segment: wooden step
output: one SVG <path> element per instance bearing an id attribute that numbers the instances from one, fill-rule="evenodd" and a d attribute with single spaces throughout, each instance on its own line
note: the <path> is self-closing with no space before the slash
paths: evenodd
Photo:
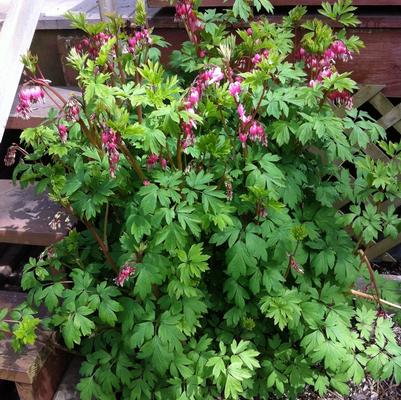
<path id="1" fill-rule="evenodd" d="M 80 376 L 79 372 L 83 359 L 77 356 L 75 356 L 71 361 L 60 383 L 54 396 L 53 400 L 79 400 L 80 396 L 79 392 L 76 388 L 80 380 Z"/>
<path id="2" fill-rule="evenodd" d="M 0 180 L 0 242 L 9 243 L 48 246 L 62 239 L 67 233 L 74 222 L 71 217 L 66 214 L 60 206 L 50 200 L 46 194 L 37 195 L 33 186 L 23 189 L 15 185 L 9 180 Z"/>
<path id="3" fill-rule="evenodd" d="M 55 392 L 70 358 L 68 353 L 61 351 L 53 345 L 52 333 L 43 331 L 38 336 L 36 343 L 25 348 L 17 353 L 11 348 L 11 340 L 5 339 L 0 341 L 0 379 L 15 382 L 17 390 L 21 400 L 51 400 Z M 10 310 L 22 303 L 25 299 L 26 295 L 22 293 L 4 291 L 0 291 L 0 308 L 6 308 Z"/>
<path id="4" fill-rule="evenodd" d="M 52 100 L 46 93 L 44 103 L 40 102 L 32 106 L 32 112 L 29 119 L 23 119 L 18 115 L 16 111 L 16 107 L 18 103 L 18 91 L 14 99 L 14 100 L 10 114 L 6 125 L 6 129 L 23 129 L 31 127 L 36 127 L 46 119 L 50 110 L 53 108 L 57 108 L 56 104 Z M 82 93 L 75 88 L 55 87 L 54 89 L 63 97 L 67 100 L 71 95 L 80 96 Z M 56 99 L 54 95 L 52 96 L 57 102 L 60 106 L 62 104 L 60 100 Z"/>

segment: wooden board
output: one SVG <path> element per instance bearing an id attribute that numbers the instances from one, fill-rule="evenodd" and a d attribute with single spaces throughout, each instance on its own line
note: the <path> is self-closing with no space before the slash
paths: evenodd
<path id="1" fill-rule="evenodd" d="M 34 105 L 30 118 L 27 120 L 23 119 L 18 115 L 16 111 L 16 107 L 18 103 L 18 95 L 16 95 L 14 99 L 12 107 L 6 126 L 7 129 L 24 129 L 30 127 L 36 127 L 47 118 L 48 113 L 51 108 L 56 108 L 55 103 L 46 94 L 44 103 L 38 103 Z M 71 95 L 80 96 L 82 92 L 80 92 L 74 88 L 63 88 L 57 87 L 55 88 L 64 98 L 68 99 Z M 57 104 L 61 104 L 59 100 Z"/>
<path id="2" fill-rule="evenodd" d="M 0 180 L 0 242 L 9 243 L 38 245 L 45 246 L 52 244 L 62 239 L 67 233 L 73 221 L 68 215 L 64 213 L 60 206 L 50 201 L 46 195 L 36 195 L 35 190 L 33 186 L 23 189 L 13 185 L 12 181 L 6 180 Z"/>
<path id="3" fill-rule="evenodd" d="M 46 345 L 40 342 L 36 345 L 28 346 L 20 352 L 18 354 L 12 349 L 10 340 L 4 339 L 0 341 L 0 379 L 16 382 L 32 384 L 36 376 L 46 360 L 48 355 L 48 351 L 46 351 Z M 49 339 L 42 335 L 41 340 L 46 340 Z"/>
<path id="4" fill-rule="evenodd" d="M 16 352 L 11 348 L 11 339 L 4 339 L 0 341 L 0 379 L 15 382 L 21 400 L 51 400 L 55 392 L 70 358 L 69 354 L 60 350 L 53 345 L 53 333 L 49 331 L 39 331 L 37 340 L 34 345 L 25 346 L 20 352 Z M 10 310 L 21 304 L 26 299 L 26 295 L 22 293 L 5 291 L 3 289 L 0 293 L 0 309 L 6 308 Z"/>
<path id="5" fill-rule="evenodd" d="M 64 14 L 68 11 L 75 12 L 84 12 L 87 16 L 88 20 L 92 22 L 97 22 L 101 20 L 100 16 L 99 7 L 96 0 L 52 0 L 50 1 L 45 1 L 40 18 L 38 22 L 37 29 L 70 29 L 71 27 L 69 21 L 64 18 Z M 135 0 L 116 0 L 116 5 L 117 13 L 126 18 L 133 14 L 135 6 Z M 0 7 L 0 25 L 6 14 Z"/>
<path id="6" fill-rule="evenodd" d="M 23 68 L 20 58 L 29 50 L 40 14 L 44 0 L 36 0 L 33 2 L 30 0 L 21 0 L 17 1 L 13 1 L 7 11 L 6 18 L 0 32 L 0 85 L 1 89 L 0 104 L 0 142 L 3 134 L 20 78 Z"/>
<path id="7" fill-rule="evenodd" d="M 29 346 L 18 354 L 10 347 L 10 340 L 0 340 L 0 379 L 31 384 L 34 380 L 36 376 L 47 357 L 44 350 L 45 346 L 43 343 L 38 342 L 38 344 L 34 346 Z M 21 304 L 26 300 L 26 294 L 22 293 L 0 290 L 0 309 L 8 309 L 9 311 Z M 45 334 L 41 336 L 41 340 L 46 341 L 49 339 L 49 334 Z"/>
<path id="8" fill-rule="evenodd" d="M 355 55 L 353 60 L 345 65 L 339 64 L 339 71 L 352 71 L 352 78 L 359 84 L 386 86 L 382 93 L 388 97 L 401 97 L 401 7 L 400 12 L 392 14 L 387 10 L 384 14 L 366 13 L 359 16 L 361 24 L 358 28 L 350 29 L 349 34 L 359 36 L 366 45 L 360 53 Z M 162 63 L 168 63 L 170 53 L 179 47 L 183 41 L 188 40 L 185 30 L 174 21 L 174 14 L 172 10 L 164 9 L 154 14 L 150 22 L 155 28 L 155 33 L 164 37 L 173 45 L 162 51 Z M 282 15 L 276 14 L 267 18 L 272 22 L 280 22 Z M 315 14 L 309 14 L 307 18 L 313 18 Z"/>

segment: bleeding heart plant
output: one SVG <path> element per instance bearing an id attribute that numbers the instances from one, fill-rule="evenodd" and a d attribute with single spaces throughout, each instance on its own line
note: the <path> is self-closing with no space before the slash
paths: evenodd
<path id="1" fill-rule="evenodd" d="M 164 42 L 147 24 L 143 2 L 138 0 L 135 21 L 127 26 L 121 18 L 113 15 L 108 21 L 89 26 L 84 15 L 69 15 L 73 25 L 87 35 L 70 53 L 68 61 L 75 68 L 82 95 L 64 99 L 41 74 L 32 55 L 24 58 L 27 80 L 19 96 L 21 116 L 28 117 L 31 107 L 48 93 L 58 107 L 41 126 L 23 131 L 22 140 L 27 150 L 15 146 L 6 161 L 12 162 L 18 149 L 24 155 L 14 172 L 24 186 L 34 181 L 39 192 L 46 191 L 81 222 L 67 237 L 27 264 L 21 281 L 30 305 L 15 311 L 11 328 L 3 321 L 1 329 L 13 331 L 15 349 L 34 340 L 39 321 L 34 315 L 43 301 L 51 314 L 38 327 L 60 330 L 66 346 L 84 355 L 79 386 L 81 399 L 265 399 L 283 396 L 293 399 L 309 384 L 322 395 L 330 388 L 347 394 L 349 381 L 359 383 L 367 373 L 379 380 L 392 377 L 401 383 L 401 350 L 392 329 L 393 321 L 379 298 L 396 301 L 397 292 L 388 290 L 373 273 L 364 252 L 379 236 L 398 236 L 400 221 L 394 207 L 377 207 L 400 197 L 401 145 L 380 141 L 386 134 L 366 113 L 352 108 L 352 92 L 356 87 L 348 72 L 337 71 L 337 61 L 347 62 L 363 44 L 356 36 L 348 36 L 345 28 L 358 23 L 349 0 L 323 4 L 322 19 L 305 19 L 306 7 L 296 7 L 279 23 L 270 22 L 267 16 L 254 16 L 251 7 L 272 11 L 268 0 L 236 0 L 232 10 L 199 12 L 191 0 L 176 2 L 177 20 L 183 22 L 190 40 L 172 54 L 171 67 L 167 70 L 158 62 Z M 376 142 L 391 159 L 388 163 L 370 157 L 366 145 Z M 365 293 L 353 288 L 357 277 L 366 277 L 369 284 Z"/>

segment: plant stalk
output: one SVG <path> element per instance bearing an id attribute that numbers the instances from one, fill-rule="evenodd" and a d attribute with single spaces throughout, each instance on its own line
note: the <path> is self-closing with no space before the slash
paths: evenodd
<path id="1" fill-rule="evenodd" d="M 121 143 L 119 146 L 121 150 L 134 170 L 138 176 L 142 181 L 145 179 L 145 176 L 141 168 L 124 143 Z"/>
<path id="2" fill-rule="evenodd" d="M 370 300 L 377 302 L 377 298 L 375 296 L 367 294 L 363 292 L 352 289 L 351 288 L 350 293 L 358 297 Z M 386 300 L 379 298 L 381 304 L 384 304 L 397 309 L 401 310 L 401 305 L 400 305 L 386 301 Z"/>
<path id="3" fill-rule="evenodd" d="M 358 252 L 360 256 L 362 262 L 367 266 L 369 273 L 370 279 L 375 291 L 378 306 L 381 307 L 381 303 L 380 294 L 376 280 L 374 274 L 374 272 L 368 259 L 365 253 L 360 249 Z"/>
<path id="4" fill-rule="evenodd" d="M 106 245 L 97 232 L 95 228 L 92 224 L 92 223 L 85 219 L 81 219 L 87 228 L 91 233 L 94 237 L 95 239 L 98 243 L 106 259 L 109 263 L 113 269 L 115 273 L 119 273 L 119 269 L 114 261 L 110 255 L 110 254 Z"/>

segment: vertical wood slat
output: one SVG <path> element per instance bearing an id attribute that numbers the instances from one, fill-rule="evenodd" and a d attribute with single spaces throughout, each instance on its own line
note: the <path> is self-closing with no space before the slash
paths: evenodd
<path id="1" fill-rule="evenodd" d="M 0 32 L 0 86 L 1 90 L 0 103 L 0 142 L 1 142 L 4 131 L 14 99 L 15 95 L 23 68 L 20 57 L 28 51 L 32 41 L 35 30 L 45 0 L 19 0 L 12 3 Z"/>

